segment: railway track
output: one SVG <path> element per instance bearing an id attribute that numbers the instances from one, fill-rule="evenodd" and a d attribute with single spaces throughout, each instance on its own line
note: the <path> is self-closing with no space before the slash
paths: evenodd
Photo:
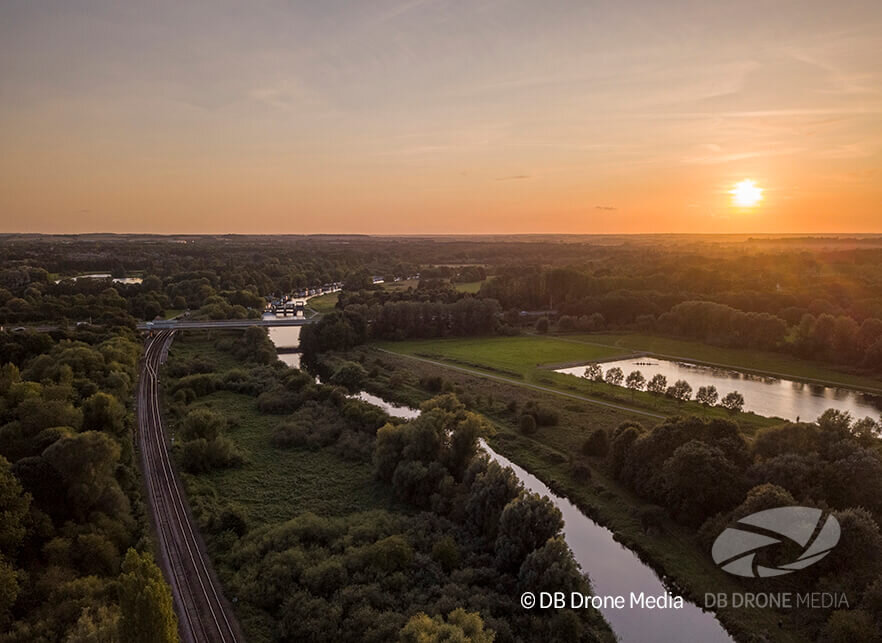
<path id="1" fill-rule="evenodd" d="M 176 472 L 169 456 L 159 401 L 159 368 L 164 361 L 175 332 L 166 329 L 146 341 L 139 386 L 138 409 L 138 442 L 149 507 L 157 537 L 161 566 L 172 589 L 181 637 L 186 643 L 238 643 L 244 639 L 212 569 L 197 529 L 194 525 Z"/>

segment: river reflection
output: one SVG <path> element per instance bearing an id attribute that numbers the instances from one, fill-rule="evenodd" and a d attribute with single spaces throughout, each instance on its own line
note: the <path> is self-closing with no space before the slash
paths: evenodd
<path id="1" fill-rule="evenodd" d="M 90 274 L 85 274 L 72 277 L 67 277 L 63 279 L 59 279 L 55 280 L 56 285 L 65 279 L 69 279 L 73 281 L 76 281 L 80 279 L 112 279 L 112 283 L 116 283 L 129 285 L 136 284 L 142 284 L 143 279 L 139 277 L 131 277 L 113 278 L 110 273 L 94 273 Z"/>
<path id="2" fill-rule="evenodd" d="M 293 349 L 299 347 L 301 326 L 273 326 L 267 328 L 270 339 L 277 349 Z M 283 352 L 278 354 L 278 359 L 290 367 L 295 368 L 300 368 L 301 354 L 298 352 Z M 262 319 L 289 319 L 292 317 L 277 316 L 272 313 L 264 313 Z M 298 313 L 297 317 L 302 319 L 303 313 Z"/>
<path id="3" fill-rule="evenodd" d="M 732 640 L 713 615 L 686 601 L 681 609 L 628 608 L 631 595 L 643 592 L 648 596 L 661 596 L 668 591 L 653 569 L 641 561 L 637 555 L 616 541 L 611 531 L 594 522 L 569 500 L 556 495 L 540 480 L 525 470 L 494 451 L 482 440 L 482 446 L 493 460 L 512 469 L 527 489 L 542 496 L 547 496 L 563 514 L 565 539 L 583 570 L 589 574 L 594 595 L 599 596 L 624 596 L 626 608 L 622 609 L 599 609 L 622 642 L 671 641 L 700 641 L 709 643 Z"/>
<path id="4" fill-rule="evenodd" d="M 660 373 L 666 377 L 668 386 L 681 379 L 686 380 L 692 387 L 694 396 L 700 386 L 715 385 L 721 398 L 728 393 L 736 390 L 742 394 L 745 400 L 744 409 L 767 417 L 777 417 L 789 420 L 815 421 L 826 409 L 833 408 L 849 412 L 858 419 L 867 416 L 878 418 L 882 409 L 882 398 L 846 388 L 831 387 L 745 373 L 733 370 L 643 356 L 601 363 L 604 372 L 613 367 L 621 368 L 625 376 L 638 369 L 647 380 Z M 557 369 L 557 372 L 581 376 L 586 368 L 582 366 Z"/>
<path id="5" fill-rule="evenodd" d="M 379 397 L 363 391 L 362 391 L 350 397 L 356 398 L 379 407 L 391 416 L 406 419 L 414 419 L 420 415 L 420 410 L 405 406 L 393 404 Z"/>
<path id="6" fill-rule="evenodd" d="M 668 592 L 657 574 L 634 553 L 616 541 L 611 531 L 595 523 L 567 499 L 556 495 L 536 477 L 496 452 L 481 439 L 481 446 L 492 459 L 504 467 L 510 467 L 528 490 L 548 497 L 564 515 L 564 536 L 577 561 L 590 578 L 594 594 L 598 596 L 624 596 L 626 605 L 624 609 L 600 609 L 621 641 L 639 643 L 651 641 L 700 641 L 710 643 L 732 640 L 713 615 L 686 601 L 680 609 L 627 608 L 632 593 L 660 596 Z M 419 415 L 419 410 L 393 404 L 377 396 L 362 392 L 353 396 L 380 407 L 392 416 L 413 419 Z"/>

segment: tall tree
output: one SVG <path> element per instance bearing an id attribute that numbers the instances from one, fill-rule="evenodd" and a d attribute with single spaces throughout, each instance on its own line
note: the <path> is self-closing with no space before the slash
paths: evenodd
<path id="1" fill-rule="evenodd" d="M 120 635 L 122 640 L 132 643 L 175 643 L 179 641 L 171 591 L 149 553 L 139 553 L 133 549 L 129 549 L 124 560 L 119 581 L 119 596 L 121 612 L 120 625 Z"/>

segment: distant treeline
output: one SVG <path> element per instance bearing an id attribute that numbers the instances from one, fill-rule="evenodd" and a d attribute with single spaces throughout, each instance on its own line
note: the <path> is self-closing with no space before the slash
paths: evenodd
<path id="1" fill-rule="evenodd" d="M 755 275 L 756 266 L 748 262 L 745 267 L 728 266 L 736 276 L 727 274 L 724 266 L 709 262 L 685 275 L 678 271 L 642 277 L 606 274 L 606 269 L 590 274 L 576 269 L 530 270 L 507 270 L 482 286 L 480 296 L 496 298 L 507 310 L 506 319 L 516 320 L 510 313 L 522 308 L 553 309 L 558 313 L 561 330 L 599 330 L 630 329 L 659 332 L 729 347 L 777 350 L 811 358 L 882 371 L 882 277 L 881 254 L 865 251 L 865 263 L 858 263 L 848 272 L 852 281 L 865 282 L 847 289 L 843 279 L 828 284 L 820 263 L 809 257 L 788 267 L 805 274 L 806 282 L 787 278 L 792 290 L 785 292 L 780 283 L 755 291 L 757 279 L 768 283 L 770 274 Z M 735 291 L 735 284 L 748 279 L 751 290 Z M 783 282 L 788 273 L 779 266 L 774 266 Z M 763 268 L 773 271 L 767 257 L 762 257 Z"/>
<path id="2" fill-rule="evenodd" d="M 301 332 L 300 343 L 304 358 L 307 363 L 314 363 L 319 353 L 330 351 L 345 351 L 370 339 L 400 339 L 455 336 L 485 335 L 494 332 L 499 323 L 498 319 L 499 307 L 495 300 L 466 297 L 450 303 L 406 301 L 387 302 L 381 305 L 365 305 L 353 304 L 346 307 L 344 311 L 331 313 L 316 323 L 304 327 Z"/>

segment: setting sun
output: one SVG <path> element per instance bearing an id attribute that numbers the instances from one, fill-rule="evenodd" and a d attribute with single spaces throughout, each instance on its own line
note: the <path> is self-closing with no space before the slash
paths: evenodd
<path id="1" fill-rule="evenodd" d="M 754 181 L 746 179 L 735 184 L 734 188 L 730 192 L 732 195 L 734 205 L 741 207 L 751 207 L 756 205 L 763 199 L 763 190 L 755 185 Z"/>

